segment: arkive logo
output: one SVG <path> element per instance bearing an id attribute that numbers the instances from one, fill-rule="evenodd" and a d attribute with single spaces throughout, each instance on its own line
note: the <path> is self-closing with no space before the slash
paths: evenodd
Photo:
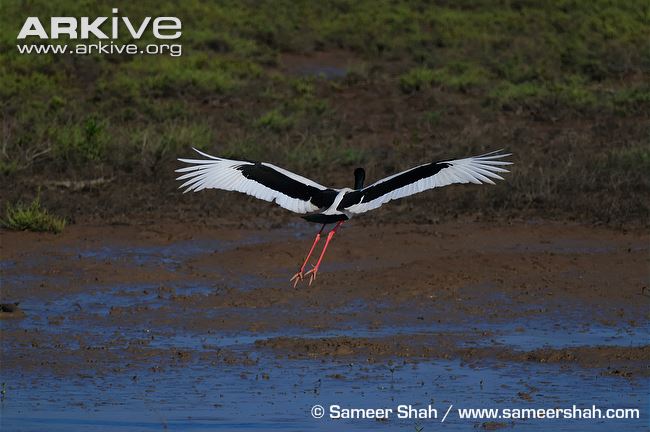
<path id="1" fill-rule="evenodd" d="M 182 35 L 182 24 L 180 18 L 167 16 L 153 18 L 149 15 L 139 22 L 132 22 L 130 18 L 125 16 L 114 16 L 119 13 L 117 8 L 112 8 L 113 17 L 97 17 L 93 19 L 89 17 L 51 17 L 49 24 L 49 33 L 39 18 L 33 16 L 26 19 L 16 39 L 24 39 L 31 36 L 35 36 L 41 39 L 58 39 L 62 36 L 66 36 L 70 39 L 77 40 L 84 40 L 89 39 L 91 35 L 100 40 L 110 39 L 114 40 L 125 35 L 130 35 L 134 40 L 139 40 L 147 31 L 151 31 L 156 39 L 166 40 L 177 39 Z"/>
<path id="2" fill-rule="evenodd" d="M 80 17 L 64 16 L 50 17 L 49 22 L 33 16 L 27 18 L 17 36 L 19 42 L 16 46 L 20 54 L 91 55 L 166 55 L 177 57 L 182 55 L 182 44 L 170 42 L 182 36 L 182 23 L 178 17 L 168 16 L 151 17 L 147 16 L 140 20 L 133 20 L 126 16 L 120 16 L 117 8 L 113 8 L 111 17 L 104 16 L 91 18 L 87 16 Z M 136 44 L 142 39 L 147 42 Z M 153 37 L 156 43 L 150 43 Z"/>

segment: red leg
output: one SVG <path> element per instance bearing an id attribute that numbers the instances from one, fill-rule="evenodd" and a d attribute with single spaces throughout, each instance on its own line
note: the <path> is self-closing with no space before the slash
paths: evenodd
<path id="1" fill-rule="evenodd" d="M 303 276 L 311 275 L 310 276 L 309 286 L 315 279 L 321 263 L 324 257 L 327 248 L 330 242 L 337 230 L 343 223 L 345 221 L 339 221 L 333 229 L 329 232 L 324 246 L 316 265 L 310 270 Z"/>
<path id="2" fill-rule="evenodd" d="M 294 281 L 294 289 L 298 282 L 303 279 L 304 275 L 304 270 L 314 250 L 316 245 L 319 241 L 321 237 L 322 232 L 326 225 L 323 225 L 320 230 L 316 235 L 313 243 L 305 260 L 298 273 L 293 276 L 290 281 Z"/>

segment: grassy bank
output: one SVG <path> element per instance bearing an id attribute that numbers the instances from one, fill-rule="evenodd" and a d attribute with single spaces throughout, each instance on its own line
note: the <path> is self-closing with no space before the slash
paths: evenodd
<path id="1" fill-rule="evenodd" d="M 110 212 L 118 200 L 129 200 L 140 187 L 172 198 L 174 160 L 192 146 L 232 157 L 264 158 L 327 183 L 361 164 L 376 178 L 421 161 L 504 147 L 515 152 L 516 165 L 507 186 L 470 192 L 458 188 L 441 194 L 445 207 L 428 200 L 413 201 L 428 214 L 443 216 L 470 213 L 572 217 L 615 224 L 648 219 L 649 166 L 650 130 L 646 120 L 650 114 L 650 8 L 645 1 L 531 1 L 391 2 L 362 1 L 184 2 L 115 2 L 121 14 L 136 21 L 150 15 L 178 16 L 183 22 L 182 55 L 105 56 L 19 55 L 15 38 L 26 16 L 39 16 L 45 23 L 50 16 L 112 16 L 105 4 L 6 0 L 0 6 L 0 92 L 2 119 L 0 174 L 11 187 L 1 193 L 3 200 L 15 201 L 43 186 L 43 202 L 69 216 L 91 211 L 64 198 L 67 191 L 47 193 L 50 180 L 116 178 L 109 186 L 75 193 L 108 194 L 92 212 Z M 134 198 L 132 211 L 147 210 Z"/>

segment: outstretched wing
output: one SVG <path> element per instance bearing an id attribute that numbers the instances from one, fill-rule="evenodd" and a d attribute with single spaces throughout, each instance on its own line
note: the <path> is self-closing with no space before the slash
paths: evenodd
<path id="1" fill-rule="evenodd" d="M 456 183 L 473 183 L 478 184 L 487 183 L 494 184 L 493 179 L 504 180 L 498 173 L 509 172 L 501 166 L 512 164 L 510 162 L 498 160 L 510 155 L 496 151 L 479 156 L 455 160 L 429 163 L 421 165 L 383 179 L 358 191 L 347 194 L 339 207 L 340 208 L 356 214 L 366 212 L 377 208 L 389 201 L 418 193 L 432 188 L 445 186 Z"/>
<path id="2" fill-rule="evenodd" d="M 184 193 L 191 191 L 198 191 L 211 188 L 241 192 L 269 202 L 274 202 L 286 209 L 301 214 L 313 212 L 331 205 L 337 193 L 335 190 L 327 188 L 313 181 L 268 163 L 261 162 L 241 161 L 215 157 L 194 149 L 198 153 L 208 159 L 178 159 L 190 166 L 175 170 L 179 173 L 185 173 L 176 180 L 186 180 L 179 188 L 185 188 Z"/>

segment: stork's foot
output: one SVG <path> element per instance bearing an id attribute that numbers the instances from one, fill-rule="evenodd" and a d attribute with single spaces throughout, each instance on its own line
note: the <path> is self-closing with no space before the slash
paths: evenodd
<path id="1" fill-rule="evenodd" d="M 309 277 L 309 287 L 313 283 L 316 278 L 319 268 L 319 266 L 314 266 L 313 268 L 305 273 L 304 272 L 303 278 Z"/>
<path id="2" fill-rule="evenodd" d="M 293 282 L 293 287 L 295 288 L 299 282 L 300 281 L 304 279 L 305 274 L 303 273 L 303 269 L 302 269 L 294 275 L 290 280 L 290 282 Z"/>

